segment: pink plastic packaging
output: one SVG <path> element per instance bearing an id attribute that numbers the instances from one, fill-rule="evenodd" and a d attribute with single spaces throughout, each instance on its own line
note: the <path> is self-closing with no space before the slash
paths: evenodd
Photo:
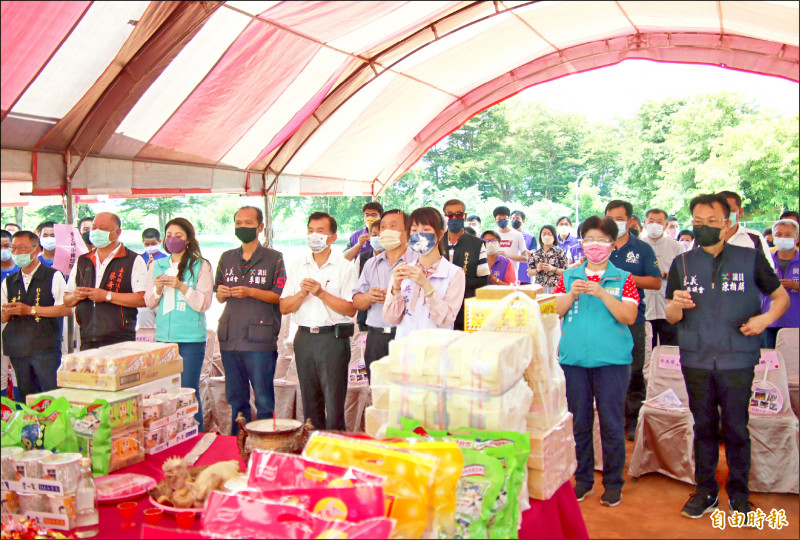
<path id="1" fill-rule="evenodd" d="M 351 487 L 366 484 L 372 484 L 383 485 L 384 478 L 356 468 L 348 468 L 317 462 L 295 455 L 253 449 L 248 467 L 248 487 L 264 490 L 274 490 L 282 488 L 293 488 L 316 489 L 323 487 Z"/>
<path id="2" fill-rule="evenodd" d="M 114 474 L 94 479 L 97 492 L 97 500 L 100 502 L 110 502 L 133 497 L 143 494 L 156 485 L 156 481 L 151 477 L 145 475 L 130 473 L 125 473 L 121 474 Z"/>

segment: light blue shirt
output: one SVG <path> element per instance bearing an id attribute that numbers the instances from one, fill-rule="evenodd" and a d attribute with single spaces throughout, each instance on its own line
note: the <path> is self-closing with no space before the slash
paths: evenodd
<path id="1" fill-rule="evenodd" d="M 362 271 L 355 289 L 353 289 L 353 295 L 358 294 L 364 294 L 368 292 L 370 288 L 376 287 L 386 291 L 391 285 L 391 277 L 392 271 L 396 266 L 402 262 L 412 264 L 417 261 L 419 255 L 408 247 L 407 250 L 395 264 L 391 265 L 387 259 L 385 251 L 376 256 L 371 258 L 366 262 Z M 382 317 L 383 304 L 374 303 L 369 307 L 367 315 L 367 323 L 369 326 L 382 328 L 391 327 Z"/>

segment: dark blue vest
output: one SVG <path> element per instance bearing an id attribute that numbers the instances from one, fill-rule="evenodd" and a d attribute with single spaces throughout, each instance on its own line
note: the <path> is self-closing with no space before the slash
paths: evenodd
<path id="1" fill-rule="evenodd" d="M 61 347 L 63 323 L 63 317 L 52 318 L 37 316 L 15 316 L 10 319 L 3 331 L 3 351 L 6 356 L 13 357 L 29 357 L 35 352 L 61 351 Z M 52 279 L 57 270 L 42 264 L 36 269 L 26 292 L 24 289 L 21 270 L 7 277 L 6 282 L 9 302 L 18 301 L 31 306 L 53 306 L 55 302 L 52 292 Z"/>
<path id="2" fill-rule="evenodd" d="M 675 260 L 674 265 L 678 270 L 684 290 L 689 291 L 696 306 L 683 312 L 683 319 L 678 324 L 678 333 L 681 361 L 684 366 L 703 369 L 740 369 L 753 367 L 759 362 L 761 336 L 744 336 L 738 328 L 750 318 L 761 313 L 760 293 L 755 280 L 756 250 L 732 245 L 725 243 L 720 266 L 713 276 L 714 258 L 700 247 L 680 255 Z"/>

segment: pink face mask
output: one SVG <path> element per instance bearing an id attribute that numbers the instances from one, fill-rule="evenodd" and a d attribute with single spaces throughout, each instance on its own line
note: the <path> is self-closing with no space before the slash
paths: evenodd
<path id="1" fill-rule="evenodd" d="M 583 251 L 588 261 L 594 264 L 599 264 L 605 261 L 609 258 L 611 250 L 611 246 L 594 243 L 583 246 Z"/>

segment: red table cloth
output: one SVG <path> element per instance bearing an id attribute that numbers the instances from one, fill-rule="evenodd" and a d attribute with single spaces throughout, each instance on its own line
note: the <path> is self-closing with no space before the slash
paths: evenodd
<path id="1" fill-rule="evenodd" d="M 543 501 L 531 499 L 531 508 L 522 514 L 522 526 L 519 532 L 519 539 L 562 538 L 588 538 L 588 533 L 576 498 L 571 483 L 567 481 L 550 500 Z M 192 527 L 185 531 L 178 528 L 174 515 L 166 512 L 158 528 L 146 526 L 143 532 L 144 518 L 142 511 L 153 506 L 146 495 L 133 499 L 139 504 L 133 521 L 137 526 L 131 529 L 120 528 L 122 521 L 117 511 L 116 504 L 100 504 L 99 509 L 100 522 L 98 538 L 140 538 L 144 537 L 151 538 L 199 538 L 200 522 L 199 515 Z M 125 468 L 113 474 L 136 473 L 150 476 L 159 481 L 163 478 L 162 465 L 166 459 L 175 456 L 185 456 L 201 438 L 195 437 L 161 453 L 147 456 L 144 462 Z M 196 466 L 209 465 L 223 460 L 239 459 L 241 471 L 247 470 L 239 454 L 236 437 L 220 435 L 194 465 Z"/>

